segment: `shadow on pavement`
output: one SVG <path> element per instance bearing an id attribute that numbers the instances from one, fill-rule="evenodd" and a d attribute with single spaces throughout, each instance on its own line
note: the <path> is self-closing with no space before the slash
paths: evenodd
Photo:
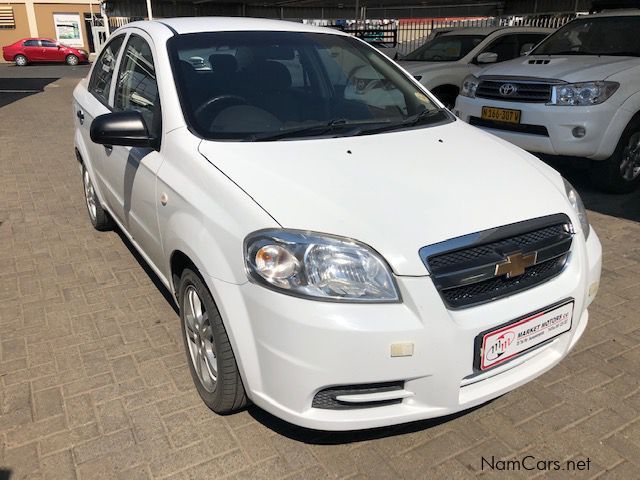
<path id="1" fill-rule="evenodd" d="M 0 108 L 8 105 L 23 98 L 42 92 L 45 86 L 59 79 L 57 78 L 0 78 Z"/>
<path id="2" fill-rule="evenodd" d="M 113 231 L 118 234 L 124 244 L 141 267 L 149 277 L 155 286 L 169 304 L 176 314 L 180 314 L 171 293 L 162 282 L 143 257 L 139 253 L 126 236 L 117 226 Z"/>
<path id="3" fill-rule="evenodd" d="M 570 160 L 543 158 L 545 162 L 557 170 L 579 191 L 587 209 L 603 214 L 634 221 L 640 222 L 640 188 L 632 193 L 619 195 L 603 193 L 597 190 L 590 181 L 588 169 L 576 167 Z M 590 162 L 586 158 L 583 162 Z"/>
<path id="4" fill-rule="evenodd" d="M 276 417 L 254 405 L 250 405 L 247 410 L 252 417 L 266 427 L 277 433 L 293 440 L 309 444 L 324 445 L 334 445 L 361 442 L 407 434 L 432 428 L 466 415 L 494 401 L 490 401 L 483 404 L 457 413 L 432 419 L 418 421 L 397 425 L 370 429 L 338 432 L 330 432 L 310 429 L 294 425 Z"/>

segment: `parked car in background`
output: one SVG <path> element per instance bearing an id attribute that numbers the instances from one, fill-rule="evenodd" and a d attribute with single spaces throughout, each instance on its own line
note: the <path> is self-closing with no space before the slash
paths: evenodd
<path id="1" fill-rule="evenodd" d="M 482 69 L 486 64 L 502 62 L 524 55 L 553 31 L 553 29 L 530 27 L 473 27 L 457 29 L 437 36 L 401 59 L 400 64 L 449 108 L 452 108 L 466 76 Z"/>
<path id="2" fill-rule="evenodd" d="M 2 47 L 3 57 L 5 61 L 14 62 L 18 66 L 24 66 L 30 63 L 43 62 L 62 62 L 72 66 L 87 62 L 89 57 L 88 52 L 82 49 L 67 46 L 51 39 L 43 38 L 25 38 L 7 46 Z"/>
<path id="3" fill-rule="evenodd" d="M 229 413 L 250 402 L 296 425 L 325 430 L 349 430 L 376 427 L 441 416 L 479 405 L 536 378 L 563 360 L 584 332 L 601 273 L 601 245 L 577 193 L 556 171 L 528 153 L 457 119 L 414 79 L 365 42 L 339 31 L 289 22 L 258 19 L 209 17 L 130 23 L 114 31 L 89 75 L 73 91 L 74 139 L 90 222 L 98 231 L 118 226 L 147 262 L 179 306 L 182 335 L 192 378 L 203 401 L 217 413 Z M 202 57 L 209 68 L 197 71 L 188 59 Z"/>
<path id="4" fill-rule="evenodd" d="M 620 193 L 632 191 L 640 182 L 640 10 L 611 10 L 600 14 L 580 17 L 567 24 L 534 49 L 529 56 L 487 68 L 465 80 L 455 111 L 463 120 L 487 130 L 531 152 L 589 159 L 593 182 L 603 190 Z"/>

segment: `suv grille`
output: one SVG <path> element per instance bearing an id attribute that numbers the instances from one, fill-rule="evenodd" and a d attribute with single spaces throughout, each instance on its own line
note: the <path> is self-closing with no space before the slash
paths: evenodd
<path id="1" fill-rule="evenodd" d="M 476 97 L 482 98 L 495 99 L 506 101 L 511 101 L 535 103 L 545 103 L 550 101 L 552 84 L 548 83 L 502 80 L 481 80 L 476 91 Z M 501 93 L 501 87 L 507 86 L 509 93 Z"/>
<path id="2" fill-rule="evenodd" d="M 452 309 L 464 308 L 495 300 L 536 286 L 552 278 L 561 272 L 566 264 L 572 243 L 572 227 L 569 218 L 563 214 L 558 214 L 496 228 L 449 240 L 435 245 L 424 247 L 420 250 L 421 257 L 431 274 L 435 285 L 447 306 Z M 498 272 L 497 266 L 506 264 L 509 268 L 513 265 L 507 262 L 510 255 L 515 265 L 524 255 L 529 261 L 522 271 L 514 270 L 510 277 L 505 273 Z"/>

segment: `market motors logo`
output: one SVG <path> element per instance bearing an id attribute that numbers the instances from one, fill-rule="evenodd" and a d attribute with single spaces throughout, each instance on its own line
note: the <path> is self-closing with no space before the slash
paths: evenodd
<path id="1" fill-rule="evenodd" d="M 515 333 L 512 331 L 508 331 L 503 333 L 495 339 L 494 343 L 490 346 L 487 346 L 486 349 L 485 358 L 489 361 L 493 361 L 499 358 L 506 353 L 507 349 L 512 343 L 515 339 Z"/>
<path id="2" fill-rule="evenodd" d="M 506 84 L 502 84 L 499 88 L 499 91 L 500 95 L 505 96 L 509 96 L 513 95 L 517 92 L 517 88 L 516 85 L 508 83 L 504 83 Z"/>

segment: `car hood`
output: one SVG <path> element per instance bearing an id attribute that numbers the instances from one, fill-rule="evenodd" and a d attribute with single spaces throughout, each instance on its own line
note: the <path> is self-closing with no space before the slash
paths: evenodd
<path id="1" fill-rule="evenodd" d="M 570 213 L 559 174 L 520 149 L 460 121 L 446 125 L 366 136 L 267 142 L 224 142 L 202 141 L 199 148 L 201 154 L 239 186 L 283 227 L 335 234 L 356 239 L 371 246 L 384 256 L 396 274 L 418 276 L 428 274 L 417 253 L 421 247 L 466 234 L 520 221 L 561 212 Z"/>
<path id="2" fill-rule="evenodd" d="M 485 68 L 480 72 L 480 76 L 520 76 L 563 80 L 569 82 L 578 82 L 604 80 L 613 75 L 627 69 L 640 65 L 640 58 L 636 57 L 606 56 L 579 55 L 559 56 L 532 55 L 504 62 Z"/>
<path id="3" fill-rule="evenodd" d="M 458 65 L 460 62 L 435 62 L 413 61 L 399 61 L 398 64 L 406 70 L 413 75 L 419 75 L 429 73 L 434 73 L 440 71 L 448 70 Z"/>

